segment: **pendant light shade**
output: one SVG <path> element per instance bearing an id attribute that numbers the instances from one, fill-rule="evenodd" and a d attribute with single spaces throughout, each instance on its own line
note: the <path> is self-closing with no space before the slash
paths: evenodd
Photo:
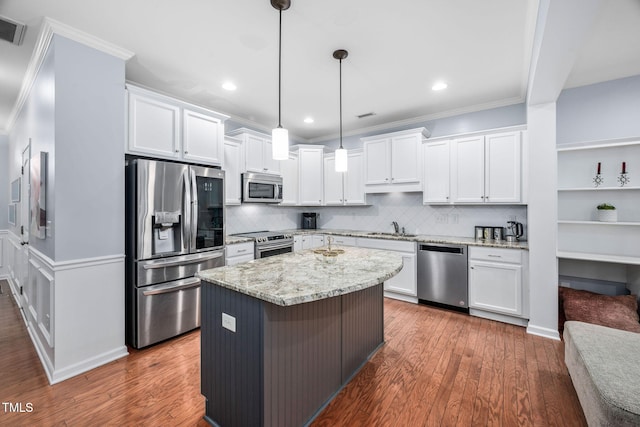
<path id="1" fill-rule="evenodd" d="M 290 0 L 271 0 L 271 4 L 275 9 L 279 10 L 279 36 L 278 47 L 279 51 L 278 58 L 278 126 L 272 130 L 272 157 L 276 160 L 284 160 L 288 159 L 289 149 L 289 145 L 288 130 L 282 127 L 281 122 L 281 89 L 282 73 L 281 74 L 282 65 L 282 11 L 287 10 L 290 6 Z"/>
<path id="2" fill-rule="evenodd" d="M 336 149 L 335 154 L 335 172 L 346 172 L 348 167 L 348 157 L 347 150 L 343 148 L 342 139 L 342 73 L 341 68 L 342 60 L 348 56 L 348 51 L 341 49 L 333 52 L 333 57 L 339 60 L 339 94 L 340 116 L 340 131 L 339 140 L 340 144 L 338 149 Z"/>

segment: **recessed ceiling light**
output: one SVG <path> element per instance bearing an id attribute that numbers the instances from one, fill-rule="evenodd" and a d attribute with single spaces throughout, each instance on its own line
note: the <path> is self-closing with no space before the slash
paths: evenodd
<path id="1" fill-rule="evenodd" d="M 304 123 L 310 124 L 314 122 L 314 119 L 311 117 L 307 117 L 304 119 Z"/>
<path id="2" fill-rule="evenodd" d="M 228 81 L 228 82 L 223 83 L 222 88 L 229 91 L 234 91 L 238 88 L 237 87 L 234 83 Z"/>
<path id="3" fill-rule="evenodd" d="M 437 91 L 443 90 L 447 88 L 448 87 L 447 83 L 440 81 L 441 82 L 437 82 L 432 86 L 432 90 Z"/>

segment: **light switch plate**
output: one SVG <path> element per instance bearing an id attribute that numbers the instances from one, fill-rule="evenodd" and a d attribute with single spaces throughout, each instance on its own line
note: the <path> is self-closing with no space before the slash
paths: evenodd
<path id="1" fill-rule="evenodd" d="M 223 312 L 222 315 L 222 324 L 223 328 L 227 329 L 235 333 L 236 331 L 236 318 Z"/>

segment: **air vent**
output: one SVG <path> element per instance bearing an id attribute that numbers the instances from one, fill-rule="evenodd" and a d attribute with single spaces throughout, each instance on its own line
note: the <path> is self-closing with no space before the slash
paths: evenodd
<path id="1" fill-rule="evenodd" d="M 0 16 L 0 39 L 5 40 L 17 45 L 21 44 L 24 35 L 25 29 L 25 25 L 20 24 L 5 17 Z"/>
<path id="2" fill-rule="evenodd" d="M 373 116 L 376 114 L 373 112 L 368 112 L 370 113 L 360 114 L 362 115 L 357 115 L 357 118 L 361 119 L 366 117 Z"/>

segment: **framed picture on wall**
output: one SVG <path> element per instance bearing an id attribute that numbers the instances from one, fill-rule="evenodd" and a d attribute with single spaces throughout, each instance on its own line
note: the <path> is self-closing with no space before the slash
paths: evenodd
<path id="1" fill-rule="evenodd" d="M 31 234 L 41 239 L 46 239 L 46 198 L 47 176 L 47 168 L 48 152 L 40 152 L 38 156 L 34 156 L 31 160 L 30 172 L 31 178 L 31 215 L 30 224 Z"/>
<path id="2" fill-rule="evenodd" d="M 8 205 L 8 223 L 14 226 L 16 225 L 16 204 L 12 204 Z"/>
<path id="3" fill-rule="evenodd" d="M 20 202 L 21 180 L 19 176 L 18 178 L 11 182 L 11 202 L 15 203 Z"/>

